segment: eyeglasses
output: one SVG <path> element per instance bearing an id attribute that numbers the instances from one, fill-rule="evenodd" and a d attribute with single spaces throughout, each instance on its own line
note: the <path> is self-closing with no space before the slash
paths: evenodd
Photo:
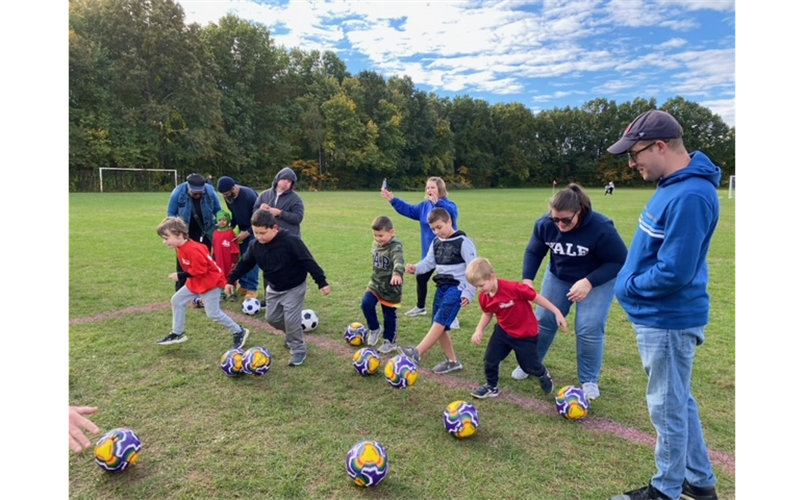
<path id="1" fill-rule="evenodd" d="M 642 152 L 650 148 L 655 145 L 658 141 L 655 141 L 650 144 L 639 150 L 635 151 L 628 150 L 627 153 L 632 162 L 636 163 L 637 161 L 637 156 Z"/>
<path id="2" fill-rule="evenodd" d="M 557 224 L 561 223 L 565 225 L 567 225 L 571 224 L 573 220 L 578 213 L 578 211 L 574 212 L 572 216 L 568 218 L 549 217 L 550 220 Z"/>

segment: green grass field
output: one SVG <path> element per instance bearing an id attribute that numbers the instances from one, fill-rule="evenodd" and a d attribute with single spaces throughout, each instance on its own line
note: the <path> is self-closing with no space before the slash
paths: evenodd
<path id="1" fill-rule="evenodd" d="M 302 226 L 303 238 L 327 275 L 333 294 L 323 298 L 309 279 L 307 306 L 317 312 L 321 323 L 309 337 L 309 356 L 303 367 L 291 368 L 282 337 L 270 332 L 265 321 L 243 315 L 235 302 L 224 307 L 252 331 L 246 346 L 265 345 L 275 357 L 270 373 L 260 378 L 227 378 L 218 367 L 220 355 L 231 346 L 231 335 L 198 310 L 188 310 L 187 343 L 165 347 L 155 342 L 170 331 L 173 282 L 166 277 L 176 269 L 173 251 L 163 246 L 154 229 L 164 216 L 169 194 L 71 194 L 69 238 L 69 403 L 101 407 L 93 419 L 104 432 L 116 427 L 134 428 L 144 443 L 138 464 L 120 475 L 101 472 L 89 451 L 69 457 L 70 499 L 210 499 L 214 498 L 383 499 L 601 499 L 645 484 L 654 473 L 653 431 L 645 405 L 645 380 L 631 327 L 616 302 L 609 317 L 601 392 L 586 420 L 572 423 L 556 416 L 552 396 L 543 395 L 536 380 L 515 381 L 508 376 L 516 364 L 512 356 L 501 364 L 501 397 L 475 401 L 468 392 L 483 382 L 483 348 L 469 342 L 480 314 L 477 299 L 460 314 L 462 328 L 452 336 L 465 370 L 437 376 L 428 369 L 443 358 L 438 345 L 424 356 L 418 383 L 404 391 L 391 388 L 382 375 L 360 378 L 350 363 L 354 349 L 342 340 L 346 324 L 364 320 L 359 305 L 370 275 L 371 222 L 378 214 L 391 216 L 410 263 L 420 259 L 418 223 L 399 216 L 377 192 L 305 192 L 306 216 Z M 735 204 L 724 193 L 720 223 L 709 254 L 712 309 L 705 344 L 698 350 L 693 383 L 722 499 L 735 498 Z M 467 190 L 450 194 L 459 207 L 459 227 L 475 240 L 479 255 L 489 258 L 501 277 L 519 281 L 524 249 L 536 218 L 545 211 L 551 190 Z M 345 473 L 345 455 L 352 445 L 365 438 L 380 441 L 389 453 L 390 473 L 377 489 L 360 489 Z M 605 198 L 603 188 L 590 191 L 594 209 L 612 218 L 629 246 L 640 211 L 653 191 L 620 189 Z M 441 418 L 446 405 L 459 398 L 475 404 L 482 422 L 477 436 L 461 441 L 445 433 Z M 546 360 L 557 386 L 577 383 L 571 313 L 569 332 L 560 332 Z M 408 318 L 400 314 L 399 344 L 416 344 L 429 328 L 429 317 Z M 415 305 L 415 281 L 406 275 L 402 312 Z M 422 192 L 395 193 L 411 204 L 422 200 Z M 539 284 L 548 259 L 536 279 Z"/>

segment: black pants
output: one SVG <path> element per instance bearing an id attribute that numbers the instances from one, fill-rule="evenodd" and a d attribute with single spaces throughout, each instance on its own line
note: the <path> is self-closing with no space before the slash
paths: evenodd
<path id="1" fill-rule="evenodd" d="M 176 282 L 175 287 L 176 292 L 185 285 L 186 279 L 181 278 Z M 211 240 L 208 238 L 204 238 L 202 242 L 206 247 L 207 245 L 208 250 L 211 250 Z M 182 274 L 183 270 L 179 261 L 178 256 L 176 259 L 176 271 Z"/>
<path id="2" fill-rule="evenodd" d="M 417 307 L 421 309 L 425 308 L 425 304 L 427 296 L 428 283 L 435 270 L 435 269 L 426 273 L 420 274 L 416 276 L 417 286 Z"/>
<path id="3" fill-rule="evenodd" d="M 530 375 L 540 376 L 544 375 L 546 370 L 539 360 L 537 352 L 537 337 L 523 338 L 514 338 L 507 333 L 496 323 L 484 356 L 485 374 L 489 387 L 497 387 L 499 380 L 499 365 L 509 354 L 513 349 L 521 369 Z"/>

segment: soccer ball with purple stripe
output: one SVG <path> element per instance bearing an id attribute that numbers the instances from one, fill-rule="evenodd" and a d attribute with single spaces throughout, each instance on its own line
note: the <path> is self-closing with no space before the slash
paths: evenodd
<path id="1" fill-rule="evenodd" d="M 353 356 L 353 365 L 358 373 L 363 376 L 368 376 L 377 372 L 381 362 L 379 353 L 375 349 L 368 347 L 364 347 L 355 352 Z"/>
<path id="2" fill-rule="evenodd" d="M 449 404 L 444 413 L 444 424 L 447 432 L 459 439 L 467 438 L 476 434 L 479 424 L 479 419 L 477 409 L 472 405 L 460 399 Z"/>
<path id="3" fill-rule="evenodd" d="M 414 385 L 418 377 L 418 371 L 416 363 L 411 359 L 403 354 L 400 354 L 390 359 L 387 363 L 384 370 L 385 376 L 391 386 L 397 388 L 405 388 Z"/>
<path id="4" fill-rule="evenodd" d="M 363 487 L 373 487 L 378 485 L 386 476 L 388 472 L 388 457 L 385 449 L 379 442 L 366 440 L 359 442 L 349 450 L 346 459 L 346 470 L 348 474 L 353 480 L 356 485 Z"/>
<path id="5" fill-rule="evenodd" d="M 125 428 L 117 428 L 111 430 L 102 436 L 96 444 L 94 451 L 95 462 L 103 469 L 110 472 L 120 472 L 133 465 L 137 462 L 142 446 L 141 440 L 131 429 Z"/>

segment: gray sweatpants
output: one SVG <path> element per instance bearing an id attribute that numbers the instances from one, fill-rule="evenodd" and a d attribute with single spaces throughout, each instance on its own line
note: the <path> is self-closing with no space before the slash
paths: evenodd
<path id="1" fill-rule="evenodd" d="M 285 332 L 285 340 L 288 344 L 292 354 L 307 354 L 307 348 L 304 340 L 301 317 L 304 307 L 307 285 L 306 281 L 291 289 L 283 291 L 275 291 L 270 286 L 266 286 L 266 320 L 272 327 Z"/>
<path id="2" fill-rule="evenodd" d="M 186 311 L 191 301 L 197 296 L 202 299 L 207 317 L 227 328 L 233 334 L 241 332 L 241 327 L 225 313 L 220 308 L 221 288 L 216 287 L 202 294 L 197 294 L 189 290 L 186 285 L 175 292 L 171 299 L 171 303 L 173 312 L 173 333 L 180 334 L 184 333 L 186 318 Z"/>

